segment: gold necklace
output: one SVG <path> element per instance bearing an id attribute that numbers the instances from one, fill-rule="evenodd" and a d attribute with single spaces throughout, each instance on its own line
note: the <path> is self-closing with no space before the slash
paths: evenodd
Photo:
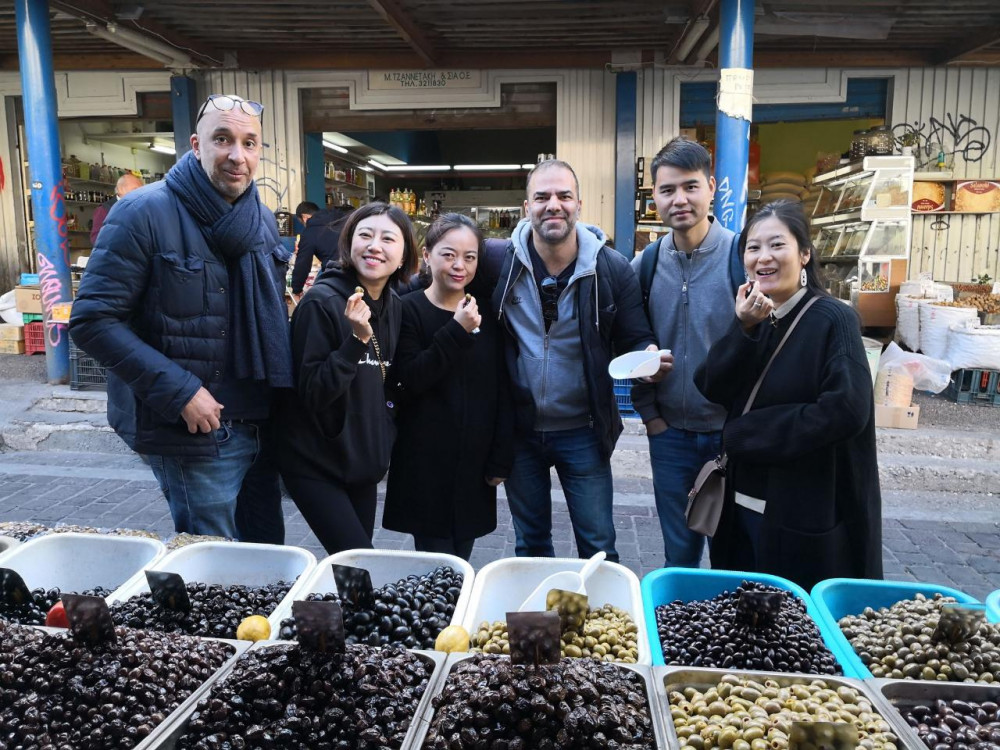
<path id="1" fill-rule="evenodd" d="M 387 375 L 386 368 L 382 358 L 378 341 L 373 330 L 371 337 L 371 341 L 373 345 L 378 363 L 381 373 L 383 384 L 385 383 Z"/>

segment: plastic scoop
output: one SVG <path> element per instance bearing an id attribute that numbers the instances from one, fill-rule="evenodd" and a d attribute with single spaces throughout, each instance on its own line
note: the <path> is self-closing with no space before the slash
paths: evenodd
<path id="1" fill-rule="evenodd" d="M 626 353 L 615 358 L 608 364 L 608 371 L 613 379 L 635 379 L 653 376 L 659 370 L 661 354 L 670 354 L 669 348 L 657 351 L 639 351 Z"/>
<path id="2" fill-rule="evenodd" d="M 542 581 L 526 599 L 517 610 L 521 612 L 530 611 L 545 611 L 548 592 L 554 589 L 580 594 L 586 596 L 586 580 L 606 557 L 606 553 L 602 551 L 596 554 L 585 563 L 579 572 L 569 571 L 563 571 L 549 575 Z"/>

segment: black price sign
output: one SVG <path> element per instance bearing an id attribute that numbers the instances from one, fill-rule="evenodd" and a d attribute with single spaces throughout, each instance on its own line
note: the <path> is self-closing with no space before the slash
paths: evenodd
<path id="1" fill-rule="evenodd" d="M 744 590 L 737 601 L 736 614 L 737 621 L 755 628 L 768 626 L 774 622 L 779 614 L 785 595 L 781 592 L 777 592 L 750 590 Z"/>
<path id="2" fill-rule="evenodd" d="M 507 612 L 507 628 L 509 640 L 511 662 L 515 664 L 530 664 L 534 666 L 558 663 L 561 656 L 561 621 L 558 613 L 554 611 L 543 612 Z"/>
<path id="3" fill-rule="evenodd" d="M 343 621 L 343 611 L 337 602 L 314 601 L 293 601 L 292 612 L 296 626 L 298 640 L 301 648 L 321 653 L 343 653 L 346 648 L 346 639 Z"/>
<path id="4" fill-rule="evenodd" d="M 32 597 L 30 591 L 22 578 L 17 572 L 12 569 L 6 568 L 0 568 L 0 589 L 3 601 L 12 606 L 18 606 L 30 601 Z"/>
<path id="5" fill-rule="evenodd" d="M 838 722 L 792 722 L 788 736 L 788 750 L 855 750 L 859 745 L 858 733 L 856 727 L 850 724 Z"/>
<path id="6" fill-rule="evenodd" d="M 145 575 L 153 600 L 166 609 L 184 612 L 189 612 L 192 606 L 188 594 L 184 580 L 179 574 L 162 571 L 146 570 Z"/>
<path id="7" fill-rule="evenodd" d="M 546 596 L 546 609 L 557 612 L 560 616 L 562 631 L 579 632 L 582 628 L 589 610 L 589 601 L 587 595 L 559 589 L 550 589 Z"/>
<path id="8" fill-rule="evenodd" d="M 364 569 L 351 566 L 331 564 L 337 590 L 341 600 L 357 608 L 370 609 L 374 607 L 374 597 L 373 588 L 369 571 Z"/>
<path id="9" fill-rule="evenodd" d="M 62 599 L 71 631 L 75 639 L 91 646 L 98 645 L 107 642 L 116 643 L 116 635 L 112 618 L 106 600 L 100 597 L 88 596 L 73 594 L 63 594 Z"/>
<path id="10" fill-rule="evenodd" d="M 985 620 L 985 605 L 968 604 L 970 605 L 946 605 L 942 607 L 940 618 L 931 639 L 956 644 L 967 640 L 976 634 Z"/>

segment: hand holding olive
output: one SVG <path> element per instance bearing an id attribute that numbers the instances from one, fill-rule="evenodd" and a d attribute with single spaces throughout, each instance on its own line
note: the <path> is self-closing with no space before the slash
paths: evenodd
<path id="1" fill-rule="evenodd" d="M 467 332 L 471 333 L 481 325 L 481 318 L 475 298 L 470 295 L 466 295 L 457 307 L 454 318 Z"/>
<path id="2" fill-rule="evenodd" d="M 363 342 L 367 344 L 373 334 L 373 330 L 370 324 L 371 311 L 367 304 L 363 301 L 363 293 L 357 291 L 348 298 L 345 310 L 345 315 L 352 328 L 352 332 Z"/>
<path id="3" fill-rule="evenodd" d="M 755 282 L 749 281 L 740 286 L 737 292 L 735 303 L 735 313 L 743 327 L 748 330 L 767 318 L 774 308 L 773 301 L 759 290 Z"/>

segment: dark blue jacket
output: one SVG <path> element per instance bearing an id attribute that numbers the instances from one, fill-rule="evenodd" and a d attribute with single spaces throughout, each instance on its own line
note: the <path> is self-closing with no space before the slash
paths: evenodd
<path id="1" fill-rule="evenodd" d="M 84 274 L 72 312 L 69 329 L 76 344 L 123 382 L 134 395 L 134 404 L 127 404 L 125 388 L 109 388 L 109 423 L 136 452 L 158 455 L 218 456 L 215 434 L 189 434 L 180 412 L 202 385 L 210 390 L 225 377 L 229 323 L 229 276 L 224 259 L 209 246 L 201 225 L 189 214 L 175 194 L 161 181 L 130 193 L 118 201 L 108 215 Z M 274 257 L 274 284 L 283 289 L 287 258 Z M 272 215 L 266 223 L 273 233 L 274 247 L 281 247 L 275 222 Z"/>

